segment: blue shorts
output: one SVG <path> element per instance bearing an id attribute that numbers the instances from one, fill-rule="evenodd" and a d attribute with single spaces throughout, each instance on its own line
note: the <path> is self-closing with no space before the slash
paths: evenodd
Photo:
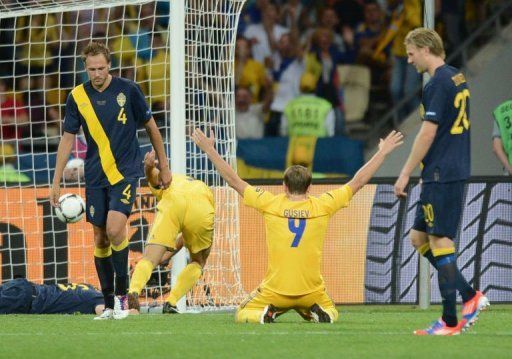
<path id="1" fill-rule="evenodd" d="M 463 200 L 465 185 L 465 181 L 456 181 L 458 182 L 442 183 L 433 182 L 422 184 L 420 198 L 417 208 L 413 229 L 432 235 L 439 237 L 447 237 L 453 240 L 456 236 L 462 213 Z"/>
<path id="2" fill-rule="evenodd" d="M 18 278 L 18 279 L 11 280 L 6 282 L 0 286 L 0 314 L 27 314 L 31 312 L 32 302 L 35 296 L 33 284 L 25 279 Z"/>
<path id="3" fill-rule="evenodd" d="M 106 225 L 107 216 L 109 211 L 112 210 L 120 212 L 129 217 L 136 197 L 136 191 L 138 184 L 138 179 L 125 179 L 115 185 L 103 188 L 90 188 L 86 187 L 85 193 L 86 195 L 86 215 L 87 221 L 97 226 L 102 227 Z"/>

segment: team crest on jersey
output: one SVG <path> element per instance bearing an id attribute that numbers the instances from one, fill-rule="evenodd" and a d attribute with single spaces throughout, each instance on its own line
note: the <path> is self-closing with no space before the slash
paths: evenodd
<path id="1" fill-rule="evenodd" d="M 124 106 L 126 102 L 126 98 L 125 94 L 121 92 L 122 93 L 119 93 L 116 99 L 118 104 L 120 107 L 124 107 Z"/>
<path id="2" fill-rule="evenodd" d="M 94 217 L 95 209 L 93 205 L 91 205 L 89 209 L 89 214 L 90 212 L 91 217 Z"/>

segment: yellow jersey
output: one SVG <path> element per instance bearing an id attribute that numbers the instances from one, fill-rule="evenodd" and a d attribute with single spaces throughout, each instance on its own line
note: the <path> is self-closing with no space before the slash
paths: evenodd
<path id="1" fill-rule="evenodd" d="M 172 180 L 170 185 L 167 189 L 157 188 L 152 187 L 149 183 L 149 188 L 158 201 L 162 200 L 164 198 L 169 198 L 177 196 L 178 197 L 182 197 L 184 193 L 193 196 L 205 194 L 209 197 L 213 197 L 211 191 L 207 185 L 203 182 L 195 179 L 191 177 L 179 174 L 172 174 Z"/>
<path id="2" fill-rule="evenodd" d="M 266 230 L 266 239 L 268 251 L 268 270 L 261 285 L 279 294 L 292 296 L 303 295 L 326 288 L 320 271 L 323 246 L 329 219 L 338 210 L 348 205 L 352 197 L 352 190 L 349 186 L 345 185 L 340 188 L 324 193 L 318 197 L 310 196 L 305 200 L 299 201 L 290 201 L 285 194 L 275 195 L 258 188 L 248 186 L 244 192 L 244 204 L 254 208 L 263 214 Z"/>

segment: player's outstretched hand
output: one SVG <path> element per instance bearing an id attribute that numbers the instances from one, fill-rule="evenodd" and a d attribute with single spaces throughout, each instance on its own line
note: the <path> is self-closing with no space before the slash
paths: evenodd
<path id="1" fill-rule="evenodd" d="M 206 152 L 210 149 L 214 149 L 215 139 L 213 132 L 214 131 L 210 131 L 210 135 L 208 138 L 200 129 L 196 128 L 193 133 L 192 135 L 192 139 L 197 146 L 203 151 Z"/>
<path id="2" fill-rule="evenodd" d="M 401 132 L 393 130 L 388 135 L 385 139 L 380 139 L 379 147 L 379 151 L 386 155 L 394 151 L 395 149 L 403 144 L 403 135 Z"/>

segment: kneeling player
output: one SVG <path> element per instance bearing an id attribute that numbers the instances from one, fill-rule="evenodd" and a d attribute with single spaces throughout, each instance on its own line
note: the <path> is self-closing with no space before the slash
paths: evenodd
<path id="1" fill-rule="evenodd" d="M 174 175 L 170 187 L 166 189 L 158 189 L 158 169 L 156 168 L 155 153 L 151 152 L 146 154 L 144 162 L 146 176 L 152 192 L 157 197 L 158 203 L 156 217 L 149 234 L 143 259 L 138 262 L 131 280 L 128 297 L 128 305 L 130 309 L 140 309 L 138 296 L 148 281 L 154 268 L 159 264 L 167 251 L 174 252 L 180 244 L 178 234 L 181 233 L 183 238 L 183 244 L 190 252 L 191 261 L 179 275 L 168 297 L 163 309 L 164 313 L 175 313 L 177 301 L 186 294 L 201 277 L 203 268 L 209 255 L 213 239 L 214 217 L 214 205 L 213 194 L 205 183 L 182 175 Z"/>
<path id="2" fill-rule="evenodd" d="M 291 309 L 295 310 L 305 319 L 317 322 L 331 323 L 337 320 L 338 313 L 332 301 L 326 293 L 325 284 L 320 271 L 323 245 L 329 219 L 340 209 L 347 206 L 355 193 L 365 185 L 382 164 L 386 156 L 402 143 L 402 135 L 393 131 L 385 140 L 381 140 L 378 151 L 367 164 L 358 171 L 352 180 L 342 187 L 325 193 L 317 197 L 309 195 L 312 174 L 303 166 L 291 166 L 285 171 L 283 185 L 285 193 L 275 195 L 250 185 L 241 179 L 215 149 L 213 135 L 209 139 L 197 128 L 193 135 L 193 140 L 207 155 L 223 178 L 243 197 L 245 205 L 255 208 L 263 215 L 265 220 L 269 267 L 262 283 L 237 309 L 236 322 L 270 323 L 279 315 Z"/>

